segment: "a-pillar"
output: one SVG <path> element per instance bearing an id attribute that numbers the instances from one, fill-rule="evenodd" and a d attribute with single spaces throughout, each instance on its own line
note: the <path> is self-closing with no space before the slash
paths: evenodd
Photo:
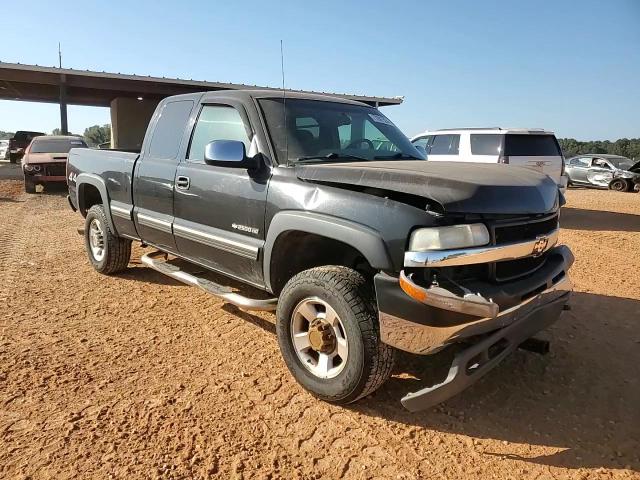
<path id="1" fill-rule="evenodd" d="M 111 148 L 130 150 L 138 150 L 141 148 L 147 126 L 159 101 L 124 97 L 117 97 L 111 101 L 110 105 L 111 121 Z"/>

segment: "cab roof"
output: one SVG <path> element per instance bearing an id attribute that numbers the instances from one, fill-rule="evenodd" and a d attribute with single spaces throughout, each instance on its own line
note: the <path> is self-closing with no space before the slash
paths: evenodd
<path id="1" fill-rule="evenodd" d="M 266 98 L 279 99 L 283 98 L 283 91 L 276 89 L 249 89 L 245 90 L 224 90 L 178 95 L 165 98 L 163 102 L 169 101 L 172 99 L 191 99 L 198 102 L 202 98 L 208 99 L 223 98 L 231 98 L 239 100 L 245 100 Z M 332 95 L 300 92 L 285 90 L 286 99 L 299 99 L 321 101 L 349 104 L 370 107 L 367 103 L 357 101 Z"/>

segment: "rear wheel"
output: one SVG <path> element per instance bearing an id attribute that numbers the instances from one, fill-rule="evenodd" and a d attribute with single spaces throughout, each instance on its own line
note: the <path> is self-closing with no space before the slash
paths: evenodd
<path id="1" fill-rule="evenodd" d="M 615 191 L 624 192 L 628 190 L 629 188 L 628 183 L 623 179 L 614 179 L 609 185 L 610 189 Z"/>
<path id="2" fill-rule="evenodd" d="M 35 190 L 36 185 L 34 181 L 28 177 L 25 176 L 24 181 L 25 192 L 28 193 L 36 193 L 36 188 Z"/>
<path id="3" fill-rule="evenodd" d="M 95 270 L 101 273 L 109 275 L 122 271 L 127 267 L 131 253 L 131 240 L 120 238 L 110 229 L 103 206 L 101 205 L 94 205 L 89 210 L 86 217 L 84 233 L 86 250 L 90 262 Z"/>
<path id="4" fill-rule="evenodd" d="M 342 404 L 353 402 L 372 393 L 387 380 L 393 367 L 394 353 L 392 348 L 380 342 L 375 296 L 367 280 L 359 273 L 349 268 L 337 266 L 311 268 L 295 276 L 286 284 L 280 296 L 277 311 L 277 332 L 279 345 L 286 364 L 295 379 L 308 391 L 325 401 Z"/>
<path id="5" fill-rule="evenodd" d="M 16 163 L 18 159 L 18 155 L 9 153 L 9 159 L 10 163 Z"/>

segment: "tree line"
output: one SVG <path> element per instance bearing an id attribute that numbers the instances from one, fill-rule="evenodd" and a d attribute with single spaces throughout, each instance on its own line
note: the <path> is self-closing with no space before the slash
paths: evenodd
<path id="1" fill-rule="evenodd" d="M 637 161 L 640 160 L 640 138 L 633 138 L 629 139 L 625 138 L 619 139 L 613 142 L 607 140 L 601 141 L 580 141 L 570 138 L 560 138 L 559 143 L 566 159 L 577 155 L 588 154 L 611 154 L 623 156 Z M 86 128 L 83 135 L 77 135 L 83 137 L 89 146 L 97 146 L 109 142 L 111 135 L 111 128 L 109 124 L 103 125 L 96 125 Z M 0 140 L 12 138 L 13 132 L 0 131 Z M 60 135 L 60 130 L 55 128 L 51 134 Z"/>
<path id="2" fill-rule="evenodd" d="M 111 127 L 109 123 L 104 125 L 96 125 L 86 128 L 82 135 L 78 134 L 70 133 L 72 135 L 85 138 L 86 143 L 90 146 L 98 146 L 102 144 L 110 142 L 111 134 Z M 12 138 L 14 136 L 14 132 L 0 131 L 0 140 L 4 140 Z M 51 132 L 52 135 L 61 135 L 61 130 L 58 127 Z"/>
<path id="3" fill-rule="evenodd" d="M 577 155 L 588 154 L 610 154 L 623 156 L 637 161 L 640 160 L 640 138 L 626 139 L 628 138 L 619 139 L 613 142 L 607 140 L 603 141 L 580 141 L 570 138 L 563 138 L 558 139 L 565 158 L 569 158 Z"/>

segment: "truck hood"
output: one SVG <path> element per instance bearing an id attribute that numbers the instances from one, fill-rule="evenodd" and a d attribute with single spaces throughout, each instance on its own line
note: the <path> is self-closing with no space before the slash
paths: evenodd
<path id="1" fill-rule="evenodd" d="M 32 164 L 55 163 L 63 162 L 67 161 L 68 155 L 67 153 L 28 153 L 24 160 L 24 164 Z"/>
<path id="2" fill-rule="evenodd" d="M 313 165 L 296 165 L 296 174 L 300 179 L 313 182 L 349 185 L 374 188 L 420 196 L 438 202 L 446 212 L 457 213 L 496 214 L 537 214 L 552 211 L 559 205 L 559 193 L 557 184 L 547 176 L 528 168 L 503 165 L 455 162 L 403 161 L 372 161 L 370 162 L 311 164 Z"/>

